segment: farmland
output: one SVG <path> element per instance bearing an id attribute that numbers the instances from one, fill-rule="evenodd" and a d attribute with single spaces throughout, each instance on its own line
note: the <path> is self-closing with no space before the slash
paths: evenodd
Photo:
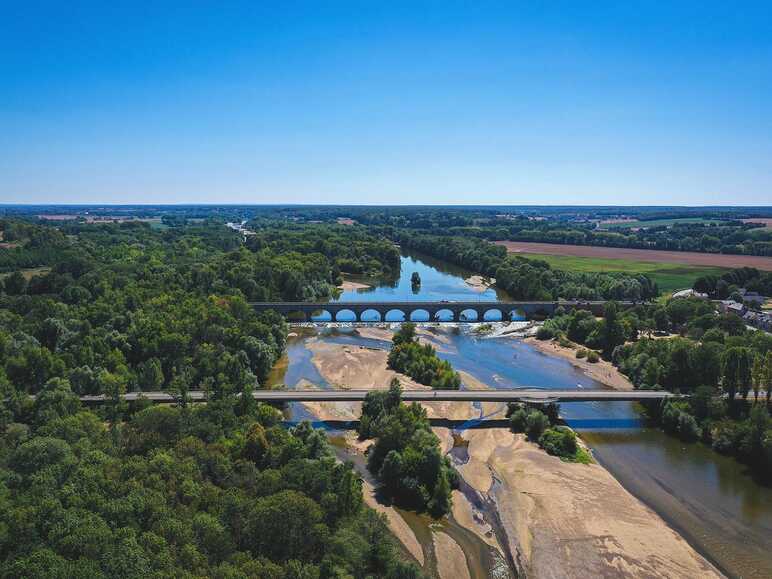
<path id="1" fill-rule="evenodd" d="M 704 275 L 719 275 L 732 267 L 749 266 L 768 271 L 772 269 L 772 258 L 753 256 L 741 256 L 731 255 L 614 248 L 521 242 L 496 242 L 506 247 L 512 253 L 519 253 L 526 257 L 544 260 L 553 267 L 578 272 L 610 272 L 643 273 L 649 275 L 659 286 L 661 290 L 669 292 L 690 287 L 695 279 Z"/>
<path id="2" fill-rule="evenodd" d="M 670 292 L 691 287 L 696 278 L 706 275 L 720 275 L 726 272 L 726 268 L 696 266 L 605 258 L 592 258 L 543 254 L 528 254 L 527 257 L 544 260 L 554 268 L 577 272 L 622 272 L 630 274 L 642 273 L 647 275 L 658 284 L 659 288 L 664 292 Z"/>

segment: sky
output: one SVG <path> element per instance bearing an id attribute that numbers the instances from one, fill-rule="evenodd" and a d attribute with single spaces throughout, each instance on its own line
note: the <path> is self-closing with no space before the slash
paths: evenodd
<path id="1" fill-rule="evenodd" d="M 223 203 L 772 205 L 772 2 L 487 2 L 483 1 L 229 2 L 39 2 L 0 2 L 0 203 Z"/>

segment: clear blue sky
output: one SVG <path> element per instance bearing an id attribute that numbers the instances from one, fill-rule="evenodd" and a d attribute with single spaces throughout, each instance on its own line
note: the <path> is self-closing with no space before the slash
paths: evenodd
<path id="1" fill-rule="evenodd" d="M 30 2 L 3 2 L 0 23 L 0 202 L 229 203 L 772 204 L 772 2 L 367 2 Z"/>

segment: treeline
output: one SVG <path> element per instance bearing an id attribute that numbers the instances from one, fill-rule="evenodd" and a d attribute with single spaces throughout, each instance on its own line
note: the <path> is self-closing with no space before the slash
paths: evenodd
<path id="1" fill-rule="evenodd" d="M 588 300 L 605 299 L 642 301 L 656 297 L 659 292 L 656 284 L 644 275 L 631 275 L 620 273 L 577 273 L 554 269 L 544 261 L 508 255 L 505 248 L 474 238 L 432 236 L 400 231 L 395 234 L 402 247 L 418 251 L 455 264 L 488 277 L 495 277 L 497 286 L 515 299 L 534 300 L 550 300 L 559 298 Z"/>
<path id="2" fill-rule="evenodd" d="M 231 396 L 195 408 L 136 405 L 117 420 L 111 413 L 84 410 L 65 379 L 51 379 L 34 402 L 27 399 L 11 412 L 0 413 L 0 577 L 69 577 L 110 578 L 181 577 L 311 579 L 376 576 L 393 578 L 420 577 L 418 568 L 405 560 L 389 533 L 384 518 L 363 506 L 361 482 L 350 465 L 337 463 L 323 433 L 305 423 L 289 431 L 280 425 L 281 415 L 272 408 Z"/>
<path id="3" fill-rule="evenodd" d="M 438 439 L 431 430 L 425 410 L 418 403 L 403 404 L 401 400 L 401 388 L 398 380 L 394 378 L 388 391 L 369 391 L 362 406 L 362 416 L 359 427 L 360 439 L 376 439 L 368 451 L 368 468 L 378 479 L 381 491 L 397 505 L 422 512 L 427 510 L 435 519 L 450 513 L 452 489 L 458 488 L 458 474 L 451 466 L 448 458 L 442 455 Z"/>
<path id="4" fill-rule="evenodd" d="M 461 382 L 459 374 L 454 370 L 449 362 L 438 357 L 433 347 L 429 344 L 420 344 L 416 334 L 415 325 L 409 322 L 403 323 L 392 339 L 393 345 L 389 353 L 387 363 L 389 368 L 409 376 L 418 382 L 436 389 L 445 390 L 456 390 L 460 388 Z"/>
<path id="5" fill-rule="evenodd" d="M 693 289 L 699 292 L 708 294 L 711 298 L 724 299 L 734 296 L 738 296 L 738 301 L 742 302 L 742 297 L 737 291 L 742 288 L 766 296 L 772 296 L 772 272 L 761 272 L 754 268 L 744 267 L 731 270 L 719 276 L 702 276 L 696 279 L 693 285 Z"/>
<path id="6" fill-rule="evenodd" d="M 672 299 L 665 305 L 638 306 L 620 313 L 611 305 L 600 322 L 581 310 L 561 315 L 547 321 L 539 333 L 538 338 L 567 340 L 598 349 L 629 378 L 636 388 L 666 390 L 690 395 L 688 401 L 669 401 L 646 405 L 649 416 L 667 431 L 687 440 L 702 440 L 718 451 L 734 455 L 748 464 L 762 476 L 772 477 L 772 426 L 768 411 L 772 389 L 772 336 L 764 332 L 748 330 L 741 319 L 733 314 L 718 314 L 712 304 L 702 299 Z M 651 338 L 653 332 L 677 335 L 666 339 Z"/>

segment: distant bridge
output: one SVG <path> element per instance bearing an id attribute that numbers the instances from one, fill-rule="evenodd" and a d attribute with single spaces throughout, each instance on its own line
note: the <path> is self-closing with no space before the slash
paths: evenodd
<path id="1" fill-rule="evenodd" d="M 622 391 L 612 390 L 560 390 L 538 389 L 503 389 L 501 390 L 407 390 L 402 392 L 402 400 L 408 402 L 425 402 L 444 401 L 467 402 L 528 402 L 537 403 L 560 402 L 634 401 L 662 400 L 676 395 L 665 391 L 639 390 Z M 301 402 L 362 402 L 370 390 L 278 390 L 254 390 L 252 395 L 255 400 L 270 403 Z M 135 392 L 123 394 L 122 398 L 126 401 L 136 401 L 144 399 L 157 403 L 173 403 L 178 400 L 170 393 L 159 391 L 151 392 Z M 110 399 L 104 395 L 80 396 L 81 402 L 85 404 L 103 404 Z M 187 396 L 191 402 L 207 402 L 207 394 L 202 391 L 190 391 Z"/>
<path id="2" fill-rule="evenodd" d="M 553 315 L 559 307 L 569 310 L 580 309 L 591 311 L 596 316 L 603 315 L 606 301 L 511 301 L 505 302 L 493 301 L 489 302 L 477 301 L 376 301 L 372 302 L 253 302 L 249 304 L 258 312 L 273 310 L 292 320 L 307 321 L 313 316 L 327 313 L 332 321 L 352 321 L 339 318 L 340 314 L 344 312 L 354 316 L 354 321 L 360 322 L 364 321 L 379 322 L 386 321 L 387 314 L 395 312 L 401 314 L 401 321 L 410 320 L 415 321 L 414 314 L 421 312 L 432 322 L 479 322 L 484 320 L 486 314 L 494 312 L 498 314 L 501 320 L 509 321 L 519 317 L 530 319 L 542 319 Z M 377 313 L 378 320 L 363 320 L 364 313 Z M 622 307 L 631 307 L 637 303 L 629 301 L 616 302 Z"/>

